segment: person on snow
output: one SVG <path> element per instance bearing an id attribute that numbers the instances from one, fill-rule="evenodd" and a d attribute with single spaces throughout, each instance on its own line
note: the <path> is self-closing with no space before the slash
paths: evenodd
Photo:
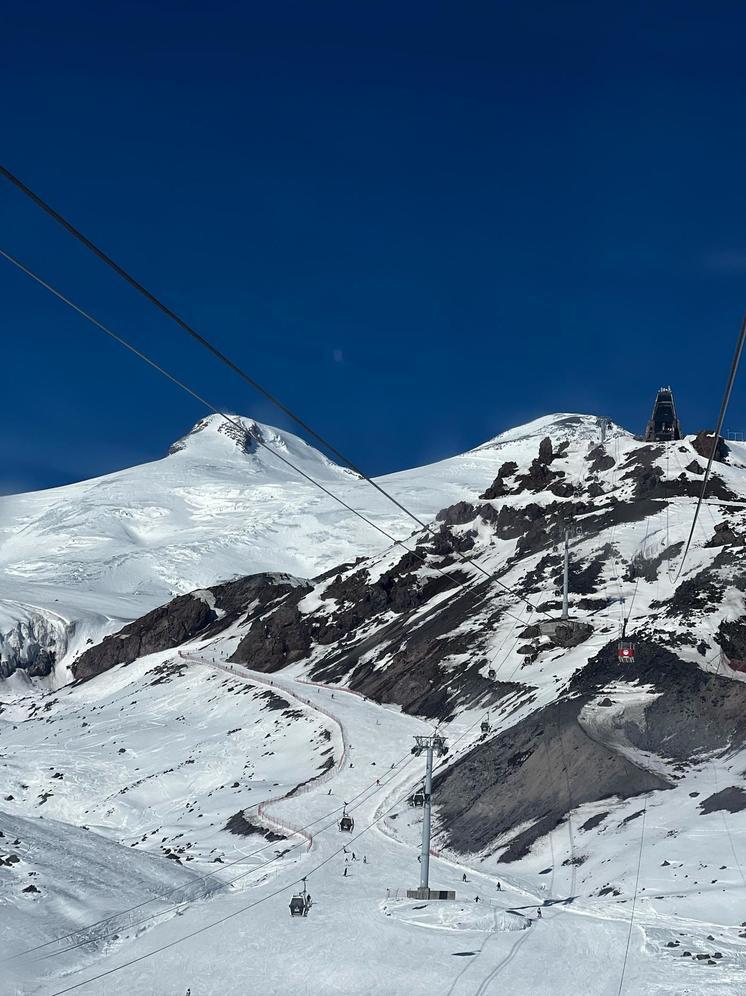
<path id="1" fill-rule="evenodd" d="M 363 857 L 363 863 L 366 864 L 367 864 L 367 857 L 365 854 Z"/>
<path id="2" fill-rule="evenodd" d="M 499 880 L 497 883 L 496 889 L 499 893 L 501 890 L 501 884 Z"/>
<path id="3" fill-rule="evenodd" d="M 479 903 L 479 895 L 475 896 L 475 903 Z"/>
<path id="4" fill-rule="evenodd" d="M 343 877 L 347 877 L 348 873 L 348 869 L 346 865 L 343 873 Z"/>
<path id="5" fill-rule="evenodd" d="M 467 878 L 466 873 L 463 873 L 462 878 L 462 882 L 466 882 L 467 880 Z"/>
<path id="6" fill-rule="evenodd" d="M 355 853 L 356 852 L 352 852 L 352 861 L 356 861 L 357 859 Z"/>
<path id="7" fill-rule="evenodd" d="M 542 912 L 541 908 L 537 908 L 537 919 L 542 919 Z"/>

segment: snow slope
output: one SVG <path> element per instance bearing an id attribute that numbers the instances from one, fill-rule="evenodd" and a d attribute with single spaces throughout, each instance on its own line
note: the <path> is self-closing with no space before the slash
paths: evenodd
<path id="1" fill-rule="evenodd" d="M 18 993 L 52 996 L 74 985 L 80 993 L 197 994 L 201 996 L 240 996 L 250 987 L 267 994 L 422 996 L 433 992 L 462 996 L 510 991 L 515 996 L 615 996 L 618 990 L 628 929 L 635 856 L 639 848 L 639 822 L 631 821 L 605 841 L 594 857 L 604 867 L 611 861 L 622 894 L 593 899 L 578 891 L 573 866 L 563 865 L 568 828 L 560 826 L 538 858 L 552 868 L 551 878 L 516 874 L 490 860 L 474 861 L 450 854 L 432 857 L 431 883 L 456 890 L 456 902 L 428 905 L 403 898 L 405 889 L 417 885 L 419 816 L 406 805 L 406 798 L 421 776 L 422 764 L 409 754 L 413 736 L 433 730 L 429 724 L 340 689 L 312 687 L 285 673 L 272 679 L 281 695 L 285 688 L 334 714 L 349 736 L 349 762 L 327 783 L 272 807 L 279 822 L 315 824 L 312 850 L 299 846 L 275 857 L 280 845 L 256 853 L 262 838 L 252 837 L 243 863 L 219 869 L 226 888 L 181 904 L 178 915 L 152 916 L 166 901 L 116 920 L 116 936 L 86 933 L 99 939 L 92 945 L 65 951 L 70 939 L 51 946 L 44 961 L 29 960 Z M 624 990 L 628 996 L 718 993 L 733 996 L 741 992 L 746 952 L 734 925 L 740 903 L 735 886 L 724 904 L 698 907 L 699 884 L 682 880 L 673 891 L 662 883 L 661 860 L 678 846 L 664 831 L 676 815 L 663 798 L 649 813 L 652 842 L 641 867 L 642 896 L 637 911 Z M 715 816 L 675 861 L 694 869 L 718 862 L 725 832 Z M 291 919 L 286 906 L 304 874 L 315 904 L 306 920 Z M 224 682 L 224 673 L 215 671 L 211 689 L 236 697 L 253 687 L 253 673 Z M 207 681 L 213 651 L 198 650 L 187 662 L 186 682 Z M 459 751 L 467 750 L 481 735 L 467 716 L 449 730 L 449 740 L 462 736 Z M 152 661 L 121 672 L 115 681 L 133 695 Z M 116 704 L 108 675 L 97 678 L 105 716 Z M 356 822 L 352 835 L 341 835 L 336 824 L 343 801 Z M 69 928 L 66 918 L 44 920 L 44 932 L 51 938 Z M 680 956 L 682 951 L 720 954 L 717 964 Z M 150 893 L 133 889 L 109 908 L 126 908 L 132 893 L 145 900 Z M 282 763 L 302 762 L 297 740 Z M 632 801 L 619 808 L 619 819 L 635 810 Z M 74 689 L 61 714 L 72 708 L 80 689 Z M 0 917 L 15 937 L 16 920 Z"/>
<path id="2" fill-rule="evenodd" d="M 234 577 L 262 571 L 277 571 L 309 578 L 340 563 L 386 548 L 389 541 L 281 462 L 283 457 L 397 538 L 406 538 L 416 527 L 412 520 L 351 472 L 335 464 L 294 435 L 238 416 L 245 433 L 215 415 L 202 420 L 161 460 L 67 487 L 0 498 L 0 659 L 0 675 L 36 662 L 40 649 L 54 650 L 58 664 L 66 664 L 91 641 L 177 595 Z M 380 482 L 425 521 L 451 502 L 478 494 L 493 479 L 505 440 L 517 439 L 515 430 L 469 452 L 432 465 L 382 477 Z M 547 420 L 538 420 L 522 429 L 529 437 L 542 430 Z M 595 432 L 596 419 L 588 418 L 588 432 Z"/>

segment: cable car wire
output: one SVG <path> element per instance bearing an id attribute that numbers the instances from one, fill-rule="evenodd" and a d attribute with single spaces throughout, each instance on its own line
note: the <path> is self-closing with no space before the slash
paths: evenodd
<path id="1" fill-rule="evenodd" d="M 721 405 L 717 423 L 713 436 L 712 445 L 693 519 L 680 565 L 674 581 L 678 581 L 683 569 L 690 547 L 700 509 L 702 505 L 710 475 L 713 461 L 716 453 L 725 416 L 734 384 L 746 337 L 746 314 L 742 321 L 734 355 Z"/>
<path id="2" fill-rule="evenodd" d="M 263 386 L 149 290 L 77 228 L 4 166 L 0 165 L 0 174 L 65 229 L 133 288 L 195 340 L 286 415 L 333 455 L 364 480 L 417 524 L 422 529 L 436 536 L 438 532 L 366 473 L 353 461 L 313 428 L 308 423 Z M 501 584 L 495 575 L 461 552 L 454 549 L 455 554 L 463 561 L 473 564 L 480 572 Z M 519 599 L 536 608 L 527 598 L 519 593 L 514 593 Z"/>
<path id="3" fill-rule="evenodd" d="M 621 996 L 622 992 L 628 959 L 632 932 L 634 923 L 635 910 L 638 892 L 640 872 L 644 841 L 647 806 L 648 801 L 646 796 L 644 803 L 640 841 L 637 862 L 635 882 L 631 912 L 620 979 L 617 996 Z"/>
<path id="4" fill-rule="evenodd" d="M 351 842 L 358 839 L 374 826 L 398 805 L 402 802 L 405 797 L 397 799 L 358 833 L 352 837 L 346 839 L 345 843 L 321 861 L 305 875 L 288 883 L 268 894 L 226 915 L 139 956 L 103 972 L 65 988 L 54 992 L 50 996 L 61 996 L 113 974 L 173 947 L 182 942 L 199 935 L 214 927 L 218 926 L 299 885 L 335 857 L 342 853 Z"/>
<path id="5" fill-rule="evenodd" d="M 200 899 L 207 896 L 194 895 L 124 926 L 114 925 L 92 938 L 83 939 L 68 946 L 39 956 L 33 961 L 38 962 L 50 959 L 92 943 L 100 941 L 113 934 L 121 934 L 123 930 L 131 930 L 143 924 L 173 912 L 181 912 Z M 302 840 L 284 849 L 281 854 L 273 856 L 230 879 L 216 880 L 218 885 L 231 886 L 252 874 L 270 866 L 291 851 L 303 846 L 306 841 Z M 355 795 L 347 805 L 352 812 L 387 785 L 385 783 L 378 786 L 373 782 Z M 331 828 L 337 826 L 338 821 L 336 815 L 342 807 L 337 808 L 299 829 L 296 833 L 308 829 L 333 816 L 334 818 L 316 833 L 322 833 Z M 114 914 L 97 923 L 102 924 L 141 907 L 155 900 L 149 900 L 148 902 Z M 236 861 L 225 864 L 226 868 L 262 851 L 275 842 L 271 841 L 256 851 Z M 91 929 L 90 925 L 55 940 L 63 939 L 81 931 Z M 369 792 L 371 788 L 375 789 L 367 799 L 359 798 Z M 50 941 L 29 951 L 33 951 L 55 942 Z M 16 959 L 30 952 L 26 951 L 13 956 Z M 178 891 L 179 888 L 188 889 L 190 885 L 185 885 L 171 891 Z M 409 755 L 405 755 L 396 762 L 397 765 Z M 401 768 L 397 768 L 397 773 L 404 769 L 405 765 Z"/>
<path id="6" fill-rule="evenodd" d="M 122 336 L 116 333 L 8 252 L 0 248 L 0 257 L 5 259 L 120 345 L 129 351 L 210 410 L 244 433 L 246 429 L 240 422 L 214 405 Z M 268 444 L 255 436 L 251 436 L 255 442 L 347 510 L 388 539 L 392 544 L 400 546 L 426 566 L 438 572 L 458 588 L 464 588 L 467 582 L 457 580 L 437 565 L 429 565 L 426 559 L 372 520 L 346 502 Z M 474 559 L 461 557 L 481 572 L 488 579 L 495 582 L 505 591 L 524 601 L 525 597 L 500 580 L 494 573 L 486 570 Z M 506 608 L 506 614 L 516 619 Z M 437 535 L 432 529 L 428 529 L 433 535 Z"/>

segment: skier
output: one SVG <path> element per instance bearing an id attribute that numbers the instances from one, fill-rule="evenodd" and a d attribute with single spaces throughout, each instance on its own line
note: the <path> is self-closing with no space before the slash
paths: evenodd
<path id="1" fill-rule="evenodd" d="M 501 890 L 501 884 L 498 880 L 496 888 L 499 893 Z"/>
<path id="2" fill-rule="evenodd" d="M 343 873 L 343 877 L 347 877 L 348 873 L 348 869 L 346 865 Z"/>
<path id="3" fill-rule="evenodd" d="M 367 857 L 365 854 L 363 857 L 363 863 L 366 864 L 367 864 Z"/>
<path id="4" fill-rule="evenodd" d="M 352 852 L 352 861 L 356 861 L 357 859 L 355 853 L 356 852 Z"/>
<path id="5" fill-rule="evenodd" d="M 467 880 L 467 878 L 466 873 L 463 873 L 462 878 L 462 882 L 466 882 Z"/>
<path id="6" fill-rule="evenodd" d="M 475 903 L 479 904 L 479 897 L 478 894 L 475 898 Z"/>
<path id="7" fill-rule="evenodd" d="M 542 912 L 541 908 L 538 908 L 537 911 L 537 919 L 542 919 Z"/>

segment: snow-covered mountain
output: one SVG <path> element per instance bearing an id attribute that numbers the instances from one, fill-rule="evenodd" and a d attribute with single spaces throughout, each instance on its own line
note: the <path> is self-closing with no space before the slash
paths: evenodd
<path id="1" fill-rule="evenodd" d="M 677 576 L 710 444 L 706 434 L 667 443 L 643 443 L 619 428 L 590 416 L 556 415 L 506 433 L 463 457 L 389 479 L 448 497 L 433 511 L 434 527 L 411 538 L 412 553 L 390 545 L 358 560 L 347 554 L 314 580 L 275 570 L 180 595 L 70 659 L 77 685 L 10 695 L 0 713 L 0 763 L 12 840 L 2 839 L 0 875 L 0 936 L 11 953 L 51 942 L 14 963 L 22 993 L 52 994 L 79 983 L 93 992 L 157 992 L 244 993 L 247 981 L 265 993 L 484 994 L 506 990 L 519 996 L 741 993 L 746 970 L 743 902 L 746 819 L 746 446 L 721 447 L 689 556 Z M 93 876 L 87 910 L 74 861 L 49 862 L 43 835 L 33 833 L 39 815 L 59 822 L 72 850 L 82 822 L 110 845 L 128 845 L 134 885 L 123 898 L 115 894 L 125 863 L 108 886 Z M 406 803 L 422 779 L 423 760 L 411 757 L 412 738 L 437 728 L 450 745 L 436 772 L 432 885 L 457 891 L 456 902 L 422 904 L 401 891 L 417 884 L 420 811 Z M 564 532 L 570 533 L 570 606 L 573 626 L 557 626 Z M 201 877 L 194 885 L 176 878 L 153 899 L 155 855 Z M 307 920 L 291 921 L 286 904 L 304 875 L 316 902 Z M 619 663 L 617 647 L 623 617 L 635 649 L 635 663 Z M 356 824 L 350 837 L 337 828 L 344 805 Z"/>
<path id="2" fill-rule="evenodd" d="M 20 666 L 34 676 L 47 674 L 54 654 L 59 668 L 53 682 L 66 681 L 68 661 L 91 642 L 179 594 L 252 572 L 273 571 L 309 578 L 342 562 L 386 548 L 388 540 L 283 463 L 282 457 L 399 539 L 411 534 L 413 522 L 354 473 L 340 467 L 294 435 L 238 416 L 243 432 L 217 415 L 202 419 L 163 459 L 74 485 L 0 499 L 0 676 Z M 493 478 L 500 438 L 473 451 L 429 466 L 382 477 L 381 483 L 425 519 L 460 497 L 476 495 Z"/>

